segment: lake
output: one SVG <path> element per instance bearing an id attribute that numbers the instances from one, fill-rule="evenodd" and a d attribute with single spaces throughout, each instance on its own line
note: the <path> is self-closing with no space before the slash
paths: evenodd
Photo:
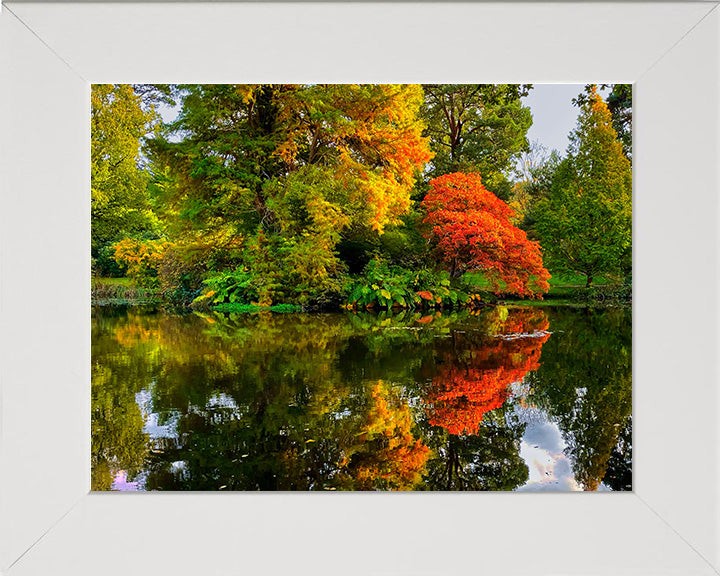
<path id="1" fill-rule="evenodd" d="M 495 307 L 472 312 L 418 313 L 240 314 L 196 313 L 178 315 L 140 307 L 94 307 L 92 321 L 92 490 L 551 490 L 632 490 L 631 349 L 631 313 L 629 308 Z"/>

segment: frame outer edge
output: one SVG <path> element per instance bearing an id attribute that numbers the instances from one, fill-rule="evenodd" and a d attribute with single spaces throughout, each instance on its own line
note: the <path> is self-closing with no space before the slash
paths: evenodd
<path id="1" fill-rule="evenodd" d="M 717 571 L 720 567 L 720 419 L 720 391 L 718 387 L 720 366 L 720 186 L 720 13 L 717 5 L 635 83 L 636 125 L 644 135 L 634 159 L 635 198 L 633 246 L 643 256 L 633 260 L 635 286 L 633 318 L 641 320 L 634 327 L 634 394 L 643 401 L 634 403 L 634 421 L 643 423 L 644 434 L 634 444 L 633 480 L 636 493 L 676 534 Z M 662 277 L 663 269 L 672 276 Z M 655 97 L 644 100 L 650 92 Z"/>
<path id="2" fill-rule="evenodd" d="M 4 4 L 0 13 L 0 126 L 0 257 L 0 382 L 2 386 L 2 418 L 0 494 L 0 570 L 9 571 L 13 564 L 32 547 L 88 492 L 90 460 L 90 307 L 78 305 L 78 290 L 85 303 L 90 300 L 89 241 L 90 218 L 89 187 L 89 91 L 85 82 L 22 21 Z M 86 152 L 78 165 L 77 150 Z M 66 354 L 68 348 L 82 353 Z"/>

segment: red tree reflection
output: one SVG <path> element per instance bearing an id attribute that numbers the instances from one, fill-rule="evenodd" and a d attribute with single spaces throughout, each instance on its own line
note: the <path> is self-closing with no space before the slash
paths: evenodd
<path id="1" fill-rule="evenodd" d="M 481 340 L 473 342 L 456 333 L 453 349 L 449 351 L 432 382 L 432 386 L 427 397 L 429 422 L 433 425 L 442 426 L 452 434 L 474 434 L 486 413 L 501 406 L 510 395 L 509 385 L 520 380 L 530 371 L 538 369 L 542 345 L 549 339 L 547 315 L 540 309 L 509 310 L 505 319 L 497 318 L 490 334 L 483 336 Z"/>

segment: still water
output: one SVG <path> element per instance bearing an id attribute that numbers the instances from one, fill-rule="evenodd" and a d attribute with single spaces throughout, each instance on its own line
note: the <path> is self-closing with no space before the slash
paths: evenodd
<path id="1" fill-rule="evenodd" d="M 631 315 L 629 309 L 515 308 L 496 307 L 478 312 L 377 314 L 363 313 L 305 314 L 198 314 L 176 315 L 140 308 L 94 308 L 92 323 L 92 489 L 102 490 L 631 490 Z"/>

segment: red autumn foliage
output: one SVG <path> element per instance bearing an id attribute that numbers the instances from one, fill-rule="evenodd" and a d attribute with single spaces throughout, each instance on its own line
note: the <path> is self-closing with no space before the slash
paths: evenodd
<path id="1" fill-rule="evenodd" d="M 427 398 L 430 424 L 443 427 L 453 434 L 475 434 L 485 414 L 501 406 L 510 396 L 509 385 L 523 379 L 528 372 L 538 368 L 542 345 L 549 339 L 547 316 L 540 310 L 513 310 L 502 327 L 500 336 L 485 341 L 472 347 L 468 354 L 462 355 L 469 359 L 463 366 L 449 362 L 442 365 L 439 372 L 433 379 L 432 387 Z"/>
<path id="2" fill-rule="evenodd" d="M 480 175 L 476 173 L 453 173 L 433 179 L 430 183 L 431 189 L 421 204 L 427 214 L 423 222 L 430 225 L 428 236 L 435 244 L 440 258 L 450 269 L 452 275 L 471 270 L 480 270 L 492 285 L 496 293 L 512 293 L 537 297 L 548 291 L 550 274 L 544 267 L 539 243 L 529 240 L 526 233 L 512 224 L 513 209 L 483 187 Z"/>

